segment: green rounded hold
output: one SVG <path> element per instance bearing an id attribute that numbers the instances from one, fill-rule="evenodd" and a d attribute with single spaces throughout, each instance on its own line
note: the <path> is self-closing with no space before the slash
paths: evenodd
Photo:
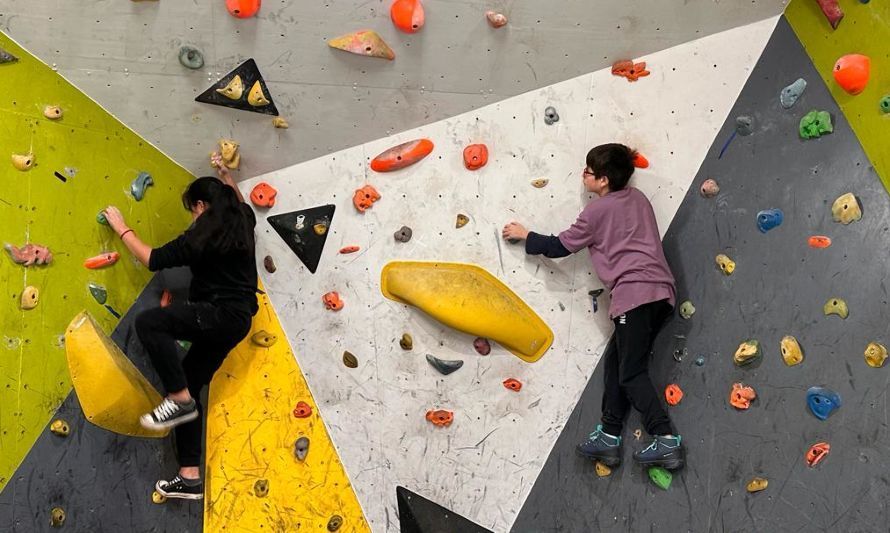
<path id="1" fill-rule="evenodd" d="M 890 94 L 889 94 L 887 95 L 886 95 L 882 98 L 881 99 L 879 103 L 881 109 L 883 113 L 890 113 Z"/>
<path id="2" fill-rule="evenodd" d="M 833 132 L 833 127 L 830 114 L 826 111 L 822 111 L 812 110 L 801 118 L 799 126 L 799 131 L 801 139 L 808 139 L 821 137 L 823 135 Z"/>
<path id="3" fill-rule="evenodd" d="M 679 312 L 680 316 L 684 319 L 688 319 L 692 317 L 696 311 L 696 309 L 690 300 L 685 300 L 679 307 Z"/>
<path id="4" fill-rule="evenodd" d="M 664 468 L 655 466 L 648 469 L 648 474 L 651 481 L 657 486 L 663 490 L 669 490 L 672 480 L 672 474 Z"/>
<path id="5" fill-rule="evenodd" d="M 96 219 L 99 224 L 100 224 L 108 226 L 109 225 L 106 217 L 103 211 L 101 211 L 97 214 Z"/>

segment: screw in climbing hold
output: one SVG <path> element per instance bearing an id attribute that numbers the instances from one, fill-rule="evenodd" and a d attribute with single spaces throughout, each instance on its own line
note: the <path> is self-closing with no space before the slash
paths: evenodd
<path id="1" fill-rule="evenodd" d="M 545 178 L 539 178 L 531 181 L 531 185 L 536 188 L 540 189 L 546 187 L 549 183 L 549 179 Z"/>
<path id="2" fill-rule="evenodd" d="M 845 320 L 849 315 L 849 310 L 847 304 L 843 299 L 837 298 L 831 298 L 823 305 L 823 313 L 825 316 L 836 315 Z"/>
<path id="3" fill-rule="evenodd" d="M 595 466 L 596 473 L 598 477 L 605 477 L 609 476 L 612 472 L 611 468 L 600 461 L 596 461 Z"/>
<path id="4" fill-rule="evenodd" d="M 264 257 L 263 265 L 266 271 L 270 274 L 276 272 L 277 268 L 272 257 L 268 255 Z"/>
<path id="5" fill-rule="evenodd" d="M 749 339 L 740 343 L 733 357 L 733 362 L 738 366 L 743 366 L 754 362 L 761 354 L 761 347 L 759 341 L 755 339 Z"/>
<path id="6" fill-rule="evenodd" d="M 551 125 L 559 121 L 559 116 L 555 108 L 549 105 L 544 112 L 544 120 L 546 125 Z"/>
<path id="7" fill-rule="evenodd" d="M 28 286 L 23 291 L 21 295 L 20 304 L 22 310 L 30 310 L 35 308 L 39 302 L 39 292 L 37 288 L 32 286 Z"/>
<path id="8" fill-rule="evenodd" d="M 469 221 L 469 217 L 463 214 L 457 214 L 455 226 L 458 229 L 464 227 Z"/>
<path id="9" fill-rule="evenodd" d="M 696 309 L 690 300 L 685 300 L 679 307 L 679 315 L 684 319 L 689 319 L 693 316 L 696 311 Z"/>
<path id="10" fill-rule="evenodd" d="M 673 383 L 668 385 L 667 385 L 664 392 L 666 401 L 669 405 L 674 406 L 678 405 L 681 401 L 684 395 L 682 390 L 677 384 Z"/>
<path id="11" fill-rule="evenodd" d="M 750 406 L 750 402 L 756 398 L 756 393 L 752 387 L 739 383 L 734 383 L 730 395 L 729 401 L 732 406 L 740 410 L 747 410 Z"/>
<path id="12" fill-rule="evenodd" d="M 507 19 L 505 15 L 490 10 L 485 12 L 485 15 L 488 22 L 493 28 L 498 28 L 502 27 L 508 23 Z"/>
<path id="13" fill-rule="evenodd" d="M 736 118 L 736 122 L 735 131 L 741 136 L 747 136 L 752 134 L 754 130 L 754 120 L 752 116 L 747 115 L 743 115 Z"/>
<path id="14" fill-rule="evenodd" d="M 812 468 L 819 464 L 830 452 L 830 445 L 825 442 L 820 442 L 811 446 L 806 453 L 805 458 L 807 465 Z"/>
<path id="15" fill-rule="evenodd" d="M 821 420 L 825 420 L 836 410 L 840 408 L 842 404 L 840 395 L 832 390 L 821 387 L 810 387 L 807 392 L 806 400 L 809 408 L 813 415 Z"/>
<path id="16" fill-rule="evenodd" d="M 514 378 L 509 378 L 503 381 L 504 387 L 510 390 L 515 392 L 519 392 L 522 388 L 523 384 L 518 380 Z"/>
<path id="17" fill-rule="evenodd" d="M 664 468 L 655 466 L 648 469 L 648 474 L 651 481 L 658 487 L 665 491 L 669 489 L 672 481 L 672 474 Z"/>
<path id="18" fill-rule="evenodd" d="M 410 241 L 412 237 L 413 233 L 410 227 L 406 226 L 402 226 L 401 228 L 394 233 L 394 239 L 399 242 L 406 243 Z"/>
<path id="19" fill-rule="evenodd" d="M 152 495 L 152 499 L 153 503 L 158 504 L 162 504 L 166 502 L 166 497 L 156 491 L 153 491 Z"/>
<path id="20" fill-rule="evenodd" d="M 63 113 L 62 109 L 58 106 L 54 106 L 46 105 L 43 111 L 44 116 L 48 119 L 53 120 L 57 120 L 63 117 Z"/>
<path id="21" fill-rule="evenodd" d="M 277 336 L 264 330 L 260 330 L 251 336 L 251 341 L 255 344 L 264 347 L 270 347 L 274 345 L 277 340 Z"/>
<path id="22" fill-rule="evenodd" d="M 827 111 L 812 110 L 801 118 L 799 125 L 799 134 L 802 139 L 811 139 L 820 137 L 833 132 L 833 128 L 831 116 Z"/>
<path id="23" fill-rule="evenodd" d="M 796 81 L 782 89 L 780 96 L 780 103 L 783 108 L 788 109 L 793 106 L 803 93 L 807 86 L 807 82 L 802 78 L 798 78 Z"/>
<path id="24" fill-rule="evenodd" d="M 782 224 L 784 217 L 784 215 L 781 209 L 773 208 L 774 209 L 769 209 L 758 212 L 756 220 L 757 226 L 760 232 L 765 234 L 772 229 Z"/>
<path id="25" fill-rule="evenodd" d="M 345 304 L 336 291 L 331 291 L 322 296 L 322 300 L 324 305 L 326 309 L 334 311 L 339 311 L 343 308 Z"/>
<path id="26" fill-rule="evenodd" d="M 792 366 L 802 363 L 804 355 L 802 349 L 796 338 L 792 336 L 784 336 L 780 343 L 781 354 L 786 365 Z"/>
<path id="27" fill-rule="evenodd" d="M 296 405 L 292 415 L 296 418 L 306 418 L 312 415 L 312 408 L 309 404 L 304 401 L 299 401 Z"/>
<path id="28" fill-rule="evenodd" d="M 847 225 L 862 218 L 862 205 L 858 197 L 851 193 L 846 193 L 836 199 L 832 206 L 832 212 L 833 220 L 842 224 Z"/>
<path id="29" fill-rule="evenodd" d="M 598 298 L 605 290 L 601 288 L 599 289 L 589 290 L 587 294 L 591 297 L 592 307 L 592 312 L 595 313 L 598 311 Z"/>
<path id="30" fill-rule="evenodd" d="M 730 259 L 727 255 L 723 254 L 719 254 L 715 257 L 715 261 L 719 269 L 727 276 L 731 275 L 734 271 L 736 267 L 735 262 Z"/>
<path id="31" fill-rule="evenodd" d="M 707 178 L 702 184 L 700 188 L 700 193 L 703 197 L 708 198 L 712 198 L 718 194 L 720 190 L 718 183 L 713 178 Z"/>

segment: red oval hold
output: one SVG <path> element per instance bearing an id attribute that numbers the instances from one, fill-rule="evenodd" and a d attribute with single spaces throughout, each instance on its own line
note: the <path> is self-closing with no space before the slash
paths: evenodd
<path id="1" fill-rule="evenodd" d="M 465 165 L 468 170 L 476 170 L 486 165 L 488 160 L 488 150 L 486 144 L 471 144 L 464 149 L 463 156 Z"/>
<path id="2" fill-rule="evenodd" d="M 380 154 L 373 159 L 370 164 L 371 169 L 378 172 L 388 172 L 398 170 L 414 164 L 424 158 L 432 152 L 434 145 L 429 139 L 423 138 L 400 144 L 385 151 Z"/>
<path id="3" fill-rule="evenodd" d="M 307 403 L 303 401 L 299 401 L 293 411 L 293 416 L 297 418 L 305 418 L 309 417 L 312 413 L 312 407 Z"/>
<path id="4" fill-rule="evenodd" d="M 356 245 L 349 245 L 351 246 L 346 246 L 340 249 L 339 252 L 341 254 L 349 254 L 354 253 L 360 250 L 360 247 Z"/>
<path id="5" fill-rule="evenodd" d="M 820 236 L 817 235 L 809 237 L 808 242 L 809 246 L 813 248 L 817 248 L 822 249 L 826 248 L 830 246 L 832 242 L 830 238 L 826 236 Z"/>
<path id="6" fill-rule="evenodd" d="M 84 262 L 84 266 L 89 269 L 97 269 L 112 265 L 116 263 L 120 256 L 119 252 L 107 252 L 88 259 Z"/>
<path id="7" fill-rule="evenodd" d="M 503 383 L 504 387 L 515 392 L 519 392 L 523 386 L 521 382 L 513 378 L 507 378 Z"/>

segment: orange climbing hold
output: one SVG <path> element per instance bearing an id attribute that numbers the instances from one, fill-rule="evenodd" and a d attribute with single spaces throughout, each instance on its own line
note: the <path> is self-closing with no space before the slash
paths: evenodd
<path id="1" fill-rule="evenodd" d="M 486 144 L 471 144 L 464 149 L 463 156 L 465 165 L 468 170 L 476 170 L 487 164 L 488 158 L 488 150 Z"/>
<path id="2" fill-rule="evenodd" d="M 647 158 L 638 152 L 634 152 L 633 159 L 633 164 L 635 168 L 639 168 L 644 169 L 649 167 L 649 162 Z"/>
<path id="3" fill-rule="evenodd" d="M 453 421 L 453 412 L 445 410 L 429 410 L 426 414 L 426 419 L 435 425 L 441 427 L 446 426 L 450 426 Z"/>
<path id="4" fill-rule="evenodd" d="M 164 289 L 161 295 L 160 300 L 160 307 L 165 308 L 169 306 L 173 303 L 173 297 L 172 293 L 168 290 Z"/>
<path id="5" fill-rule="evenodd" d="M 756 398 L 756 393 L 752 387 L 743 385 L 742 383 L 734 383 L 729 400 L 732 406 L 741 410 L 747 410 L 750 406 L 750 402 Z"/>
<path id="6" fill-rule="evenodd" d="M 335 291 L 325 293 L 327 294 L 323 295 L 322 300 L 327 310 L 340 311 L 344 306 L 344 302 L 340 299 L 339 294 Z"/>
<path id="7" fill-rule="evenodd" d="M 674 406 L 678 405 L 681 401 L 684 395 L 682 389 L 676 384 L 668 384 L 665 390 L 665 397 L 666 401 L 669 405 Z"/>
<path id="8" fill-rule="evenodd" d="M 360 250 L 360 247 L 355 245 L 352 245 L 341 248 L 339 251 L 340 254 L 349 254 L 354 253 Z"/>
<path id="9" fill-rule="evenodd" d="M 107 252 L 88 259 L 84 262 L 84 266 L 89 269 L 98 269 L 112 265 L 116 263 L 121 255 L 117 252 Z"/>
<path id="10" fill-rule="evenodd" d="M 277 190 L 267 183 L 261 182 L 252 189 L 250 196 L 250 200 L 256 207 L 269 208 L 274 207 L 277 194 Z"/>
<path id="11" fill-rule="evenodd" d="M 312 407 L 307 403 L 303 401 L 299 401 L 293 411 L 293 416 L 297 418 L 305 418 L 309 417 L 312 413 Z"/>
<path id="12" fill-rule="evenodd" d="M 857 54 L 849 54 L 838 59 L 834 66 L 833 73 L 836 82 L 848 93 L 852 95 L 858 95 L 864 90 L 869 80 L 870 74 L 870 60 L 868 56 Z"/>
<path id="13" fill-rule="evenodd" d="M 424 24 L 425 16 L 421 0 L 395 0 L 391 6 L 390 13 L 392 21 L 397 28 L 406 33 L 415 33 L 421 29 Z"/>
<path id="14" fill-rule="evenodd" d="M 809 246 L 813 248 L 817 248 L 822 249 L 826 248 L 830 246 L 832 242 L 830 238 L 826 236 L 819 236 L 818 235 L 809 237 L 808 242 Z"/>
<path id="15" fill-rule="evenodd" d="M 517 392 L 519 392 L 523 386 L 521 382 L 513 378 L 509 378 L 502 382 L 505 388 Z"/>
<path id="16" fill-rule="evenodd" d="M 231 15 L 240 18 L 248 18 L 254 16 L 260 8 L 261 4 L 261 0 L 226 0 L 226 6 Z"/>
<path id="17" fill-rule="evenodd" d="M 434 145 L 429 139 L 422 138 L 404 143 L 391 148 L 378 155 L 371 161 L 370 166 L 372 170 L 379 172 L 388 172 L 398 170 L 414 164 L 424 158 L 432 152 Z"/>
<path id="18" fill-rule="evenodd" d="M 630 82 L 636 82 L 640 77 L 644 77 L 650 75 L 650 73 L 646 68 L 646 63 L 644 62 L 635 63 L 630 60 L 622 60 L 614 63 L 612 67 L 612 74 L 621 77 L 625 77 Z"/>
<path id="19" fill-rule="evenodd" d="M 365 185 L 365 186 L 355 191 L 353 199 L 353 203 L 355 207 L 359 212 L 363 213 L 368 209 L 373 206 L 374 203 L 382 197 L 377 190 L 371 185 Z"/>
<path id="20" fill-rule="evenodd" d="M 805 458 L 809 467 L 814 467 L 828 455 L 830 451 L 830 445 L 825 442 L 820 442 L 811 446 L 807 452 Z"/>

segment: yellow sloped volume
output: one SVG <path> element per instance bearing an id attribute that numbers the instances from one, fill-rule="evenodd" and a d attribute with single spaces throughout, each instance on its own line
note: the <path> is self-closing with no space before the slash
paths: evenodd
<path id="1" fill-rule="evenodd" d="M 147 430 L 140 425 L 138 417 L 150 411 L 162 401 L 161 396 L 107 335 L 99 327 L 87 311 L 83 311 L 74 318 L 65 333 L 65 344 L 70 375 L 80 404 L 87 420 L 98 426 L 113 432 L 128 436 L 161 437 L 168 433 Z"/>
<path id="2" fill-rule="evenodd" d="M 366 532 L 370 531 L 349 480 L 323 424 L 306 382 L 291 351 L 276 315 L 266 296 L 260 295 L 260 309 L 247 336 L 228 356 L 211 383 L 206 435 L 206 455 L 204 532 L 265 532 L 326 531 L 332 516 L 337 515 L 344 520 L 338 532 Z M 262 330 L 279 338 L 271 347 L 263 347 L 251 342 L 251 336 Z M 304 462 L 297 459 L 294 452 L 295 442 L 304 435 L 311 441 Z M 295 418 L 292 413 L 299 400 L 312 406 L 312 414 L 306 418 Z M 259 497 L 254 488 L 264 479 L 269 492 Z"/>
<path id="3" fill-rule="evenodd" d="M 426 262 L 390 262 L 381 271 L 381 290 L 387 298 L 417 307 L 445 325 L 469 334 L 494 340 L 516 356 L 530 363 L 539 360 L 549 348 L 553 340 L 553 333 L 547 325 L 530 307 L 505 285 L 491 274 L 477 265 L 454 263 Z"/>

